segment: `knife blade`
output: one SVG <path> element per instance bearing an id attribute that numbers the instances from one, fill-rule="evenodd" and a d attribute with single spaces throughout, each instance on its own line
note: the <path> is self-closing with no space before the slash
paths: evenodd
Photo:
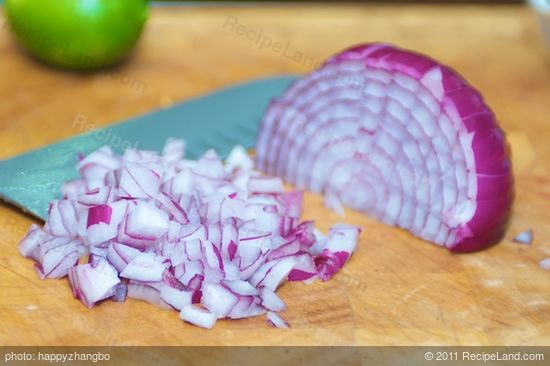
<path id="1" fill-rule="evenodd" d="M 262 116 L 270 100 L 274 97 L 281 94 L 296 77 L 288 75 L 257 80 L 230 87 L 187 101 L 100 129 L 79 135 L 18 156 L 0 161 L 0 198 L 41 219 L 46 219 L 49 202 L 61 196 L 60 188 L 63 182 L 79 177 L 75 167 L 78 153 L 86 155 L 104 145 L 110 145 L 116 153 L 121 153 L 126 146 L 148 150 L 160 150 L 169 136 L 186 139 L 186 157 L 195 158 L 209 148 L 215 149 L 223 158 L 233 146 L 239 144 L 249 148 L 253 146 Z M 85 123 L 77 118 L 73 123 Z"/>

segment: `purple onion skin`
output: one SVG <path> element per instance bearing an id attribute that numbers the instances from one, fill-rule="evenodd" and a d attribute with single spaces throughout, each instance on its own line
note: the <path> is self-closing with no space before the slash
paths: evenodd
<path id="1" fill-rule="evenodd" d="M 463 236 L 449 249 L 453 252 L 470 252 L 483 249 L 499 242 L 505 233 L 515 195 L 513 174 L 510 156 L 510 148 L 492 110 L 488 107 L 480 93 L 475 89 L 454 70 L 424 55 L 387 45 L 374 43 L 355 46 L 329 59 L 326 64 L 348 60 L 359 60 L 372 67 L 381 67 L 387 70 L 400 71 L 418 80 L 434 67 L 440 67 L 443 76 L 442 81 L 445 95 L 456 107 L 468 132 L 475 132 L 472 143 L 477 173 L 485 176 L 478 179 L 477 207 L 474 216 L 465 226 Z M 491 197 L 496 192 L 498 197 Z"/>
<path id="2" fill-rule="evenodd" d="M 492 110 L 488 107 L 480 93 L 451 68 L 423 55 L 386 44 L 374 43 L 357 45 L 329 58 L 322 67 L 338 64 L 347 61 L 356 61 L 364 64 L 366 68 L 402 73 L 419 81 L 431 70 L 438 67 L 441 72 L 441 82 L 443 90 L 443 99 L 439 102 L 442 106 L 452 102 L 462 122 L 463 127 L 469 133 L 475 133 L 472 142 L 477 180 L 476 209 L 471 219 L 455 228 L 456 240 L 446 247 L 453 252 L 471 252 L 486 248 L 500 241 L 504 235 L 514 199 L 514 181 L 510 156 L 510 150 L 503 131 L 499 126 Z M 256 155 L 258 166 L 263 169 L 271 165 L 269 157 Z M 259 142 L 262 134 L 269 133 L 265 127 L 260 129 Z M 272 104 L 269 108 L 278 108 Z"/>

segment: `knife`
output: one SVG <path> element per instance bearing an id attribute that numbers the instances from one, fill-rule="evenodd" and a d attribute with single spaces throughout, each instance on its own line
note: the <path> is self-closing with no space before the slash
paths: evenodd
<path id="1" fill-rule="evenodd" d="M 257 80 L 230 87 L 187 101 L 100 129 L 88 132 L 0 162 L 0 199 L 8 202 L 41 219 L 46 219 L 49 202 L 61 196 L 60 188 L 65 181 L 79 177 L 75 168 L 77 154 L 87 154 L 104 145 L 109 145 L 115 152 L 120 153 L 127 147 L 160 151 L 168 137 L 184 138 L 186 142 L 186 157 L 195 158 L 208 149 L 213 147 L 223 158 L 237 143 L 249 149 L 253 146 L 262 116 L 271 98 L 281 94 L 296 77 L 288 75 Z M 76 127 L 85 128 L 85 118 L 77 115 L 72 124 Z"/>

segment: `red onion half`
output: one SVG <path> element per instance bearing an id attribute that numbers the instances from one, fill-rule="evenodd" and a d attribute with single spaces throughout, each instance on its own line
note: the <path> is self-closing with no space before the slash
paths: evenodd
<path id="1" fill-rule="evenodd" d="M 257 167 L 265 172 L 279 176 L 300 188 L 324 194 L 329 207 L 338 210 L 341 203 L 372 216 L 390 225 L 401 227 L 420 237 L 458 252 L 472 251 L 484 248 L 498 241 L 502 237 L 514 197 L 512 169 L 504 133 L 498 126 L 494 115 L 479 93 L 452 69 L 426 56 L 384 44 L 367 44 L 354 47 L 332 57 L 322 67 L 292 84 L 282 96 L 271 103 L 263 119 L 256 146 Z"/>

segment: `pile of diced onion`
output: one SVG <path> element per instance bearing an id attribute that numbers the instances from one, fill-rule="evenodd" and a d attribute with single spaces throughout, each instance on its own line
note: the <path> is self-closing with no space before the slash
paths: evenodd
<path id="1" fill-rule="evenodd" d="M 317 278 L 328 280 L 347 262 L 355 248 L 360 229 L 352 225 L 336 224 L 325 236 L 315 229 L 313 221 L 300 221 L 302 206 L 302 192 L 286 191 L 280 178 L 263 175 L 254 170 L 253 162 L 242 147 L 235 147 L 224 162 L 212 149 L 195 161 L 184 159 L 185 142 L 171 138 L 161 153 L 131 149 L 118 156 L 107 146 L 79 159 L 77 166 L 81 178 L 65 183 L 62 188 L 63 198 L 51 203 L 45 227 L 33 225 L 19 246 L 21 254 L 36 261 L 36 269 L 41 278 L 60 278 L 68 276 L 74 296 L 90 308 L 102 300 L 125 301 L 127 297 L 144 300 L 161 307 L 178 310 L 182 319 L 194 325 L 210 328 L 221 318 L 244 318 L 265 314 L 271 325 L 281 327 L 289 326 L 277 313 L 285 309 L 285 304 L 275 292 L 285 280 L 310 282 Z"/>

